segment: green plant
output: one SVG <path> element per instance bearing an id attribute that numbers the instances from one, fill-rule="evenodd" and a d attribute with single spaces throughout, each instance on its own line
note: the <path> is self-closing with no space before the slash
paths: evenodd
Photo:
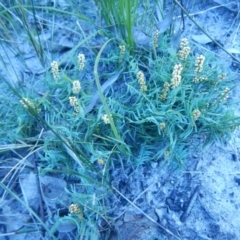
<path id="1" fill-rule="evenodd" d="M 101 58 L 103 64 L 101 69 L 105 69 L 111 61 L 110 56 L 105 64 L 104 50 L 111 41 L 107 41 L 99 52 L 94 69 L 96 83 L 103 106 L 95 110 L 97 115 L 102 117 L 105 123 L 98 126 L 97 133 L 92 129 L 92 134 L 101 138 L 105 151 L 110 151 L 116 143 L 123 146 L 119 148 L 120 154 L 116 153 L 117 158 L 121 159 L 120 155 L 124 153 L 127 159 L 131 159 L 130 164 L 138 164 L 152 160 L 157 160 L 163 157 L 171 162 L 175 162 L 179 166 L 183 164 L 191 149 L 199 147 L 196 137 L 201 136 L 204 146 L 216 140 L 225 140 L 239 124 L 239 117 L 234 115 L 234 102 L 228 99 L 230 92 L 234 87 L 234 76 L 229 73 L 222 72 L 220 63 L 213 66 L 217 61 L 212 55 L 205 56 L 201 55 L 197 57 L 191 54 L 192 50 L 188 43 L 187 39 L 182 39 L 178 51 L 171 47 L 171 35 L 166 34 L 160 35 L 157 30 L 152 39 L 152 51 L 138 52 L 131 56 L 130 49 L 124 48 L 124 53 L 112 45 L 108 51 L 111 56 L 115 56 L 111 65 L 119 65 L 118 59 L 121 60 L 121 64 L 125 69 L 124 73 L 126 81 L 120 84 L 118 90 L 114 92 L 114 84 L 108 86 L 113 92 L 104 95 L 101 88 L 97 67 L 101 62 Z M 88 109 L 86 100 L 90 97 L 83 92 L 80 98 L 82 113 L 80 118 L 92 116 L 92 112 L 84 114 L 84 109 Z M 132 159 L 132 153 L 140 157 Z M 139 142 L 144 147 L 139 151 Z M 122 148 L 129 149 L 126 153 Z M 88 122 L 87 125 L 95 126 Z"/>
<path id="2" fill-rule="evenodd" d="M 118 1 L 110 0 L 94 0 L 99 10 L 105 21 L 106 26 L 103 28 L 110 28 L 111 31 L 107 33 L 112 37 L 118 37 L 122 41 L 124 41 L 129 50 L 133 53 L 133 49 L 138 46 L 138 42 L 136 38 L 137 35 L 142 34 L 142 30 L 150 34 L 156 22 L 154 19 L 154 14 L 157 10 L 162 19 L 164 9 L 165 1 L 154 1 L 150 3 L 150 1 L 142 2 L 138 0 L 137 1 L 117 0 Z"/>
<path id="3" fill-rule="evenodd" d="M 122 39 L 126 40 L 126 43 L 132 48 L 134 47 L 133 30 L 133 28 L 136 24 L 137 19 L 138 15 L 138 10 L 140 3 L 140 1 L 127 1 L 123 0 L 113 1 L 112 0 L 106 1 L 96 0 L 96 5 L 99 7 L 107 25 L 108 26 L 114 26 L 116 30 L 120 32 Z"/>
<path id="4" fill-rule="evenodd" d="M 207 145 L 214 141 L 218 140 L 223 141 L 231 136 L 231 134 L 239 125 L 239 117 L 234 115 L 235 103 L 228 97 L 235 84 L 233 75 L 229 72 L 224 72 L 222 67 L 218 60 L 209 54 L 205 56 L 201 55 L 196 57 L 191 54 L 192 50 L 188 44 L 187 39 L 182 39 L 178 52 L 171 47 L 171 36 L 157 34 L 159 41 L 156 41 L 156 37 L 153 37 L 153 47 L 151 52 L 138 52 L 138 58 L 125 54 L 129 58 L 125 59 L 126 69 L 124 74 L 127 81 L 123 84 L 120 83 L 122 91 L 118 91 L 107 97 L 109 112 L 118 125 L 115 126 L 121 133 L 123 141 L 127 143 L 130 149 L 135 152 L 134 156 L 139 155 L 139 158 L 134 157 L 130 164 L 139 164 L 145 161 L 156 160 L 163 157 L 171 162 L 175 162 L 179 166 L 183 165 L 184 161 L 193 148 L 200 148 L 196 137 L 200 137 L 203 142 L 202 146 Z M 141 143 L 143 148 L 139 152 L 139 143 Z M 105 138 L 109 136 L 108 132 Z"/>
<path id="5" fill-rule="evenodd" d="M 0 151 L 2 155 L 17 154 L 13 161 L 12 157 L 1 162 L 1 169 L 7 173 L 0 182 L 1 194 L 0 206 L 4 208 L 10 202 L 9 206 L 13 209 L 12 202 L 18 202 L 20 206 L 28 211 L 32 221 L 28 222 L 22 221 L 21 230 L 5 233 L 0 236 L 8 236 L 18 234 L 26 234 L 30 232 L 38 232 L 42 229 L 42 238 L 45 234 L 52 239 L 56 239 L 55 234 L 62 223 L 68 223 L 77 226 L 76 238 L 98 239 L 99 233 L 96 220 L 100 218 L 105 219 L 106 212 L 104 204 L 106 190 L 109 186 L 107 165 L 112 152 L 94 152 L 98 137 L 92 138 L 92 133 L 97 127 L 96 116 L 88 116 L 90 119 L 80 119 L 76 117 L 81 106 L 77 106 L 78 102 L 76 100 L 81 87 L 88 92 L 85 99 L 86 103 L 90 103 L 92 94 L 97 93 L 92 89 L 93 83 L 90 79 L 81 86 L 78 80 L 81 74 L 81 81 L 84 76 L 84 54 L 76 56 L 76 49 L 95 36 L 96 32 L 89 35 L 77 43 L 75 47 L 62 58 L 62 62 L 49 63 L 49 50 L 58 42 L 54 40 L 54 31 L 56 17 L 73 16 L 78 20 L 82 19 L 92 22 L 80 14 L 73 2 L 72 8 L 66 11 L 46 6 L 37 6 L 31 1 L 25 1 L 24 4 L 19 2 L 12 3 L 7 7 L 0 3 L 0 14 L 2 18 L 0 27 L 5 30 L 0 36 L 5 40 L 1 42 L 1 61 L 3 68 L 7 74 L 1 77 L 1 127 L 0 136 L 1 134 Z M 68 185 L 68 201 L 62 202 L 60 198 L 56 201 L 61 208 L 68 208 L 71 203 L 81 205 L 83 212 L 83 218 L 79 219 L 70 211 L 64 216 L 49 213 L 57 210 L 47 204 L 44 194 L 42 197 L 48 213 L 44 212 L 45 216 L 40 214 L 28 204 L 28 200 L 24 194 L 25 189 L 18 186 L 17 192 L 12 187 L 15 180 L 21 174 L 22 170 L 29 174 L 33 172 L 39 178 L 46 175 L 57 176 L 65 178 L 76 177 L 74 182 Z M 41 77 L 31 74 L 34 70 L 31 64 L 27 64 L 21 44 L 22 40 L 30 51 L 39 61 L 38 65 L 48 66 L 40 73 Z M 77 68 L 72 71 L 68 71 L 69 75 L 64 74 L 66 69 L 62 65 L 58 67 L 63 62 L 72 58 Z M 21 67 L 30 73 L 26 81 L 21 82 L 21 78 L 16 70 L 17 66 Z M 33 155 L 40 172 L 33 170 L 34 163 L 29 169 L 24 163 Z M 41 37 L 50 29 L 52 36 L 46 41 L 42 41 Z M 12 52 L 17 53 L 21 63 L 17 65 L 14 61 Z M 63 25 L 59 25 L 73 34 L 75 30 Z M 5 220 L 7 230 L 9 221 Z M 19 38 L 19 34 L 23 34 L 23 39 Z M 81 194 L 75 194 L 80 188 Z M 55 72 L 47 71 L 52 68 Z M 80 181 L 81 187 L 76 186 Z M 15 47 L 6 43 L 13 43 Z M 43 194 L 39 191 L 39 197 Z M 4 214 L 7 214 L 8 207 Z"/>

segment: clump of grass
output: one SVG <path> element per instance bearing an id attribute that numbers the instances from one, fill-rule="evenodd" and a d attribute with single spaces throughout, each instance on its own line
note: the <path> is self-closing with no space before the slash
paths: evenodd
<path id="1" fill-rule="evenodd" d="M 133 48 L 134 46 L 133 31 L 133 27 L 136 23 L 137 19 L 137 11 L 140 4 L 140 1 L 127 1 L 119 0 L 115 1 L 109 0 L 108 1 L 96 0 L 96 4 L 99 8 L 108 27 L 109 26 L 114 26 L 119 33 L 123 40 L 124 38 L 130 47 Z"/>
<path id="2" fill-rule="evenodd" d="M 100 137 L 99 142 L 101 146 L 101 151 L 109 151 L 117 144 L 123 145 L 120 154 L 116 152 L 116 157 L 120 159 L 124 148 L 129 149 L 124 152 L 126 159 L 131 159 L 131 164 L 138 164 L 138 159 L 132 158 L 132 154 L 144 156 L 144 160 L 139 160 L 140 164 L 146 161 L 164 159 L 175 163 L 179 166 L 183 165 L 192 147 L 199 148 L 198 143 L 194 140 L 197 136 L 201 136 L 204 146 L 209 144 L 216 140 L 226 140 L 239 125 L 239 117 L 234 115 L 234 102 L 228 97 L 234 86 L 234 77 L 231 72 L 225 73 L 219 61 L 209 54 L 205 56 L 201 54 L 196 57 L 186 38 L 181 40 L 178 51 L 171 47 L 171 36 L 167 34 L 159 36 L 159 32 L 154 32 L 152 42 L 152 50 L 131 54 L 131 49 L 121 44 L 119 48 L 114 44 L 108 54 L 115 56 L 112 63 L 103 61 L 102 70 L 109 64 L 125 68 L 124 74 L 126 81 L 118 83 L 120 91 L 114 89 L 116 85 L 110 86 L 110 91 L 107 95 L 102 93 L 98 71 L 98 66 L 104 54 L 104 50 L 111 40 L 105 43 L 98 55 L 94 70 L 99 96 L 103 106 L 92 108 L 90 112 L 84 112 L 88 104 L 89 97 L 81 88 L 78 101 L 75 96 L 71 98 L 75 114 L 79 121 L 87 123 L 82 129 L 88 129 L 87 126 L 96 126 L 96 119 L 88 118 L 97 116 L 98 121 L 103 122 L 91 129 L 92 136 L 87 141 L 93 141 L 95 135 Z M 139 142 L 146 148 L 139 150 Z"/>
<path id="3" fill-rule="evenodd" d="M 104 28 L 113 30 L 108 34 L 107 32 L 106 34 L 111 37 L 116 37 L 120 39 L 125 42 L 125 44 L 132 53 L 135 51 L 133 51 L 138 45 L 139 41 L 135 37 L 138 33 L 143 34 L 142 30 L 148 33 L 153 29 L 155 22 L 155 15 L 156 11 L 162 17 L 164 9 L 163 8 L 165 5 L 165 1 L 151 1 L 143 2 L 138 0 L 134 1 L 118 0 L 114 1 L 110 0 L 95 0 L 95 3 L 104 21 Z M 141 43 L 146 40 L 139 38 Z"/>
<path id="4" fill-rule="evenodd" d="M 77 229 L 74 234 L 79 238 L 98 239 L 99 233 L 96 219 L 100 218 L 105 219 L 105 208 L 101 202 L 105 197 L 106 189 L 109 187 L 106 168 L 108 163 L 107 160 L 111 153 L 105 153 L 103 147 L 98 147 L 98 137 L 91 136 L 101 121 L 97 120 L 97 116 L 93 114 L 85 117 L 85 110 L 83 106 L 90 104 L 92 95 L 96 93 L 92 87 L 93 80 L 90 79 L 84 80 L 86 66 L 85 55 L 82 53 L 74 57 L 75 69 L 68 71 L 62 68 L 60 61 L 54 61 L 49 64 L 49 70 L 46 75 L 39 80 L 31 82 L 31 88 L 18 87 L 18 89 L 11 85 L 7 80 L 1 84 L 6 91 L 1 96 L 1 105 L 5 107 L 1 109 L 1 115 L 8 117 L 8 127 L 5 122 L 1 122 L 2 129 L 1 134 L 1 151 L 8 152 L 15 152 L 19 149 L 24 149 L 24 153 L 33 149 L 37 148 L 35 158 L 41 169 L 41 174 L 58 174 L 67 178 L 73 175 L 77 178 L 77 182 L 82 182 L 81 194 L 75 195 L 76 189 L 69 193 L 69 203 L 71 198 L 77 204 L 82 206 L 83 215 L 81 219 L 75 217 L 74 213 L 69 212 L 65 217 L 55 216 L 54 219 L 50 217 L 45 219 L 47 227 L 39 218 L 32 220 L 44 225 L 44 230 L 51 238 L 61 224 L 66 221 L 76 225 Z M 11 184 L 6 186 L 2 183 L 1 188 L 4 190 L 3 199 L 8 193 L 12 194 Z M 21 169 L 16 165 L 5 177 L 8 181 L 12 171 L 16 177 Z M 12 195 L 24 208 L 28 203 L 24 204 L 20 197 L 13 194 Z M 67 208 L 66 202 L 62 203 L 59 199 L 59 206 Z M 12 233 L 7 233 L 6 235 L 26 233 L 26 231 Z M 4 165 L 0 166 L 8 171 L 8 167 Z M 94 154 L 94 159 L 92 155 L 97 148 L 99 152 Z M 51 206 L 46 206 L 49 210 L 54 211 Z M 105 163 L 96 159 L 106 159 Z M 36 223 L 36 227 L 33 231 L 38 231 L 38 227 Z M 92 188 L 88 187 L 90 183 L 94 186 Z M 33 210 L 28 208 L 30 215 Z M 10 133 L 6 137 L 6 131 Z M 9 97 L 8 104 L 5 102 Z M 20 157 L 22 154 L 15 153 Z M 35 212 L 33 216 L 38 215 Z M 73 183 L 70 187 L 76 184 Z"/>
<path id="5" fill-rule="evenodd" d="M 211 143 L 217 140 L 223 141 L 229 139 L 232 133 L 239 125 L 239 117 L 234 114 L 235 104 L 233 100 L 229 98 L 231 90 L 235 87 L 234 76 L 230 71 L 228 73 L 224 72 L 220 62 L 210 54 L 195 56 L 188 43 L 187 39 L 182 39 L 178 50 L 171 49 L 171 36 L 166 34 L 159 37 L 157 44 L 155 38 L 153 48 L 150 52 L 138 53 L 138 58 L 128 53 L 123 64 L 126 64 L 125 79 L 127 79 L 124 83 L 123 92 L 116 92 L 106 98 L 109 104 L 109 109 L 114 121 L 118 124 L 116 128 L 121 132 L 121 139 L 128 144 L 129 148 L 136 154 L 144 155 L 145 161 L 164 159 L 177 165 L 182 166 L 190 153 L 190 149 L 196 148 L 200 149 L 200 145 L 196 142 L 196 136 L 200 136 L 203 142 L 202 147 Z M 142 163 L 143 161 L 135 157 L 130 164 Z M 138 150 L 141 143 L 145 149 Z M 105 137 L 109 137 L 109 131 Z"/>

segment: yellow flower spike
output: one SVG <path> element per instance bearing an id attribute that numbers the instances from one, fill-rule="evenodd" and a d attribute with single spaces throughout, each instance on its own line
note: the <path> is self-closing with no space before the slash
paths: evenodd
<path id="1" fill-rule="evenodd" d="M 99 158 L 97 161 L 99 165 L 102 165 L 100 166 L 104 165 L 104 161 L 103 158 Z"/>
<path id="2" fill-rule="evenodd" d="M 83 218 L 83 214 L 82 210 L 78 204 L 71 204 L 69 207 L 69 213 L 71 214 L 75 214 L 79 215 L 78 218 L 81 222 L 82 218 Z"/>
<path id="3" fill-rule="evenodd" d="M 201 55 L 197 57 L 195 63 L 195 68 L 196 66 L 195 73 L 198 73 L 202 72 L 203 68 L 204 60 L 205 62 L 205 57 L 202 55 Z"/>
<path id="4" fill-rule="evenodd" d="M 76 113 L 79 113 L 79 106 L 77 98 L 75 96 L 73 97 L 69 97 L 69 102 L 70 104 L 74 109 Z"/>
<path id="5" fill-rule="evenodd" d="M 59 66 L 57 61 L 52 61 L 51 66 L 51 71 L 53 75 L 54 80 L 57 82 L 59 79 Z"/>
<path id="6" fill-rule="evenodd" d="M 168 148 L 167 150 L 165 150 L 164 154 L 164 158 L 166 161 L 169 157 L 170 151 Z"/>
<path id="7" fill-rule="evenodd" d="M 146 85 L 142 85 L 141 84 L 140 89 L 142 92 L 146 92 L 147 90 L 147 86 Z"/>
<path id="8" fill-rule="evenodd" d="M 31 108 L 35 109 L 39 114 L 40 110 L 39 108 L 38 110 L 36 106 L 30 99 L 26 98 L 22 98 L 20 101 L 20 102 L 23 106 L 23 107 L 27 109 Z"/>
<path id="9" fill-rule="evenodd" d="M 221 73 L 223 74 L 219 75 L 218 80 L 220 81 L 226 78 L 227 77 L 226 73 Z"/>
<path id="10" fill-rule="evenodd" d="M 162 94 L 158 97 L 163 101 L 165 101 L 167 97 L 168 91 L 169 93 L 170 84 L 167 82 L 165 82 L 164 85 L 164 87 L 162 91 L 161 92 Z"/>
<path id="11" fill-rule="evenodd" d="M 198 77 L 194 77 L 193 82 L 195 83 L 199 83 L 207 80 L 207 77 L 205 76 L 202 76 Z"/>
<path id="12" fill-rule="evenodd" d="M 187 38 L 183 38 L 182 40 L 181 38 L 180 49 L 184 49 L 183 48 L 188 46 L 188 39 Z"/>
<path id="13" fill-rule="evenodd" d="M 201 114 L 201 112 L 197 109 L 196 109 L 192 112 L 192 116 L 195 122 L 196 121 L 197 121 Z"/>
<path id="14" fill-rule="evenodd" d="M 140 90 L 143 92 L 146 92 L 147 91 L 147 87 L 145 77 L 143 72 L 141 71 L 140 70 L 137 74 L 137 76 L 138 82 L 140 86 Z"/>
<path id="15" fill-rule="evenodd" d="M 102 119 L 105 124 L 110 124 L 110 120 L 107 114 L 104 114 L 101 119 Z"/>
<path id="16" fill-rule="evenodd" d="M 78 94 L 79 93 L 81 89 L 81 85 L 80 81 L 76 80 L 74 81 L 73 82 L 72 90 L 73 94 Z"/>
<path id="17" fill-rule="evenodd" d="M 160 34 L 159 30 L 156 30 L 154 33 L 152 43 L 154 48 L 156 49 L 158 47 L 158 43 L 159 35 Z"/>
<path id="18" fill-rule="evenodd" d="M 161 122 L 160 125 L 160 129 L 163 130 L 165 129 L 166 125 L 164 122 Z"/>
<path id="19" fill-rule="evenodd" d="M 229 94 L 230 90 L 227 86 L 223 91 L 221 95 L 222 95 L 220 100 L 223 101 L 228 99 L 229 98 Z"/>
<path id="20" fill-rule="evenodd" d="M 181 73 L 183 68 L 181 64 L 176 64 L 174 67 L 172 75 L 171 84 L 170 84 L 172 89 L 174 89 L 178 87 L 180 85 L 181 81 Z"/>
<path id="21" fill-rule="evenodd" d="M 181 41 L 180 46 L 180 50 L 178 52 L 178 58 L 181 60 L 186 60 L 189 54 L 191 49 L 190 48 L 188 45 L 188 40 L 185 38 L 184 37 Z"/>
<path id="22" fill-rule="evenodd" d="M 85 65 L 85 55 L 83 54 L 79 54 L 78 57 L 78 67 L 79 71 L 82 71 L 84 69 Z"/>
<path id="23" fill-rule="evenodd" d="M 119 46 L 120 50 L 119 62 L 121 63 L 123 60 L 125 53 L 126 50 L 125 45 L 121 45 Z"/>

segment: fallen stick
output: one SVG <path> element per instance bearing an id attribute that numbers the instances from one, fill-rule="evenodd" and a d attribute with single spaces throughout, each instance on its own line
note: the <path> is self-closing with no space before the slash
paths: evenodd
<path id="1" fill-rule="evenodd" d="M 185 222 L 187 217 L 188 217 L 196 200 L 199 192 L 200 187 L 198 186 L 197 186 L 194 191 L 189 201 L 186 211 L 181 215 L 180 220 L 181 222 Z"/>

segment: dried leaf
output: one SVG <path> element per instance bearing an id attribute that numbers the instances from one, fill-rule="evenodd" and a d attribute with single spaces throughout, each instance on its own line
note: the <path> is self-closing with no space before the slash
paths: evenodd
<path id="1" fill-rule="evenodd" d="M 0 216 L 2 226 L 5 225 L 6 227 L 6 232 L 11 232 L 21 228 L 22 227 L 29 221 L 30 217 L 28 213 L 24 213 L 23 209 L 20 208 L 18 204 L 18 203 L 15 202 L 10 200 L 7 201 L 3 200 L 2 203 L 2 209 L 1 218 Z M 13 239 L 17 239 L 15 238 L 10 238 Z M 0 239 L 4 239 L 4 236 L 3 238 Z"/>
<path id="2" fill-rule="evenodd" d="M 19 57 L 15 57 L 17 56 L 13 53 L 11 51 L 8 46 L 4 45 L 2 45 L 1 47 L 0 45 L 0 49 L 2 60 L 0 63 L 0 73 L 2 77 L 9 81 L 9 83 L 13 86 L 23 81 L 23 73 L 25 68 L 22 63 Z"/>
<path id="3" fill-rule="evenodd" d="M 76 230 L 76 225 L 72 224 L 74 223 L 68 222 L 62 222 L 57 228 L 58 231 L 62 233 L 72 232 L 75 228 Z"/>
<path id="4" fill-rule="evenodd" d="M 171 41 L 172 45 L 174 48 L 174 49 L 178 49 L 180 44 L 181 32 L 180 28 L 177 32 L 172 35 L 172 37 Z"/>
<path id="5" fill-rule="evenodd" d="M 137 28 L 133 28 L 133 34 L 134 40 L 136 45 L 141 47 L 148 48 L 150 47 L 151 39 L 151 37 L 147 36 L 143 31 Z"/>
<path id="6" fill-rule="evenodd" d="M 25 62 L 32 74 L 38 74 L 44 72 L 44 68 L 42 66 L 40 61 L 38 60 L 40 59 L 35 56 L 25 59 Z"/>
<path id="7" fill-rule="evenodd" d="M 41 181 L 44 196 L 49 199 L 55 199 L 60 197 L 65 191 L 66 186 L 66 182 L 63 180 L 58 178 L 47 176 L 43 176 L 45 177 L 40 177 L 40 183 Z"/>
<path id="8" fill-rule="evenodd" d="M 237 1 L 235 2 L 233 1 L 229 2 L 229 0 L 212 0 L 216 3 L 217 3 L 223 7 L 224 7 L 232 11 L 237 12 L 239 11 Z"/>
<path id="9" fill-rule="evenodd" d="M 235 47 L 231 48 L 226 48 L 226 51 L 230 52 L 228 53 L 236 54 L 240 54 L 240 49 L 234 48 Z"/>
<path id="10" fill-rule="evenodd" d="M 159 33 L 164 33 L 166 30 L 170 28 L 170 26 L 173 22 L 173 11 L 174 7 L 172 7 L 170 11 L 168 13 L 163 20 L 164 21 L 159 22 L 156 27 L 157 27 L 157 29 L 161 32 Z"/>
<path id="11" fill-rule="evenodd" d="M 101 87 L 102 88 L 102 92 L 103 92 L 110 86 L 114 83 L 115 83 L 118 78 L 122 72 L 123 71 L 122 69 L 118 71 L 118 72 L 105 82 L 104 83 Z M 99 94 L 97 91 L 96 93 L 91 100 L 90 104 L 85 108 L 85 114 L 89 113 L 94 107 L 99 99 Z"/>
<path id="12" fill-rule="evenodd" d="M 200 35 L 193 35 L 192 38 L 193 40 L 201 44 L 206 44 L 212 42 L 212 40 L 204 34 Z"/>
<path id="13" fill-rule="evenodd" d="M 36 187 L 37 185 L 37 181 L 36 176 L 34 173 L 30 172 L 29 174 L 21 174 L 19 177 L 19 181 L 21 189 L 25 202 L 31 207 L 35 209 L 37 209 L 39 204 L 39 199 L 38 192 Z"/>

